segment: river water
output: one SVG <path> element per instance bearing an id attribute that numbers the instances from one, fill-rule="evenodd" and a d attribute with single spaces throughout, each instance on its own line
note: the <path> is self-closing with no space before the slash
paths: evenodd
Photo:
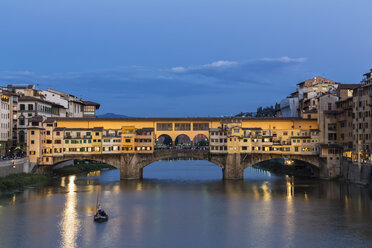
<path id="1" fill-rule="evenodd" d="M 83 175 L 65 177 L 51 186 L 39 188 L 31 188 L 19 193 L 0 196 L 0 247 L 65 247 L 69 248 L 84 247 L 221 247 L 372 247 L 372 192 L 360 186 L 342 184 L 335 182 L 299 179 L 286 176 L 276 176 L 268 172 L 251 168 L 245 169 L 245 181 L 222 181 L 222 173 L 220 168 L 205 161 L 160 161 L 152 164 L 144 169 L 144 179 L 140 181 L 120 181 L 118 170 L 95 172 Z M 97 196 L 110 217 L 108 222 L 99 224 L 93 222 L 92 217 L 95 211 Z"/>

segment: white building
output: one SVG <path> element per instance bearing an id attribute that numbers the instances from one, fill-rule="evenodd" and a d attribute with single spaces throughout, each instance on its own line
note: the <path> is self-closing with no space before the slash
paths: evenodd
<path id="1" fill-rule="evenodd" d="M 280 102 L 281 117 L 298 117 L 298 111 L 299 101 L 298 97 L 289 97 L 284 99 Z"/>
<path id="2" fill-rule="evenodd" d="M 77 98 L 76 96 L 63 92 L 48 88 L 47 91 L 43 91 L 44 96 L 51 101 L 55 102 L 65 107 L 66 109 L 66 117 L 76 118 L 80 118 L 84 117 L 84 105 L 83 101 Z"/>
<path id="3" fill-rule="evenodd" d="M 55 93 L 57 92 L 52 92 L 48 90 L 43 90 L 42 93 L 47 101 L 55 103 L 60 105 L 67 109 L 68 109 L 69 104 L 67 99 L 66 99 L 60 94 Z"/>
<path id="4" fill-rule="evenodd" d="M 47 117 L 66 117 L 66 109 L 62 106 L 52 102 L 47 101 L 43 99 L 31 96 L 21 96 L 18 100 L 18 109 L 17 113 L 18 125 L 18 141 L 21 146 L 25 146 L 26 136 L 26 131 L 27 127 L 31 126 L 31 122 L 30 124 L 28 120 L 36 116 Z"/>
<path id="5" fill-rule="evenodd" d="M 13 99 L 1 91 L 0 92 L 0 99 L 1 97 L 0 104 L 0 156 L 5 154 L 9 146 L 11 138 L 12 125 L 11 124 L 12 116 L 11 101 Z"/>

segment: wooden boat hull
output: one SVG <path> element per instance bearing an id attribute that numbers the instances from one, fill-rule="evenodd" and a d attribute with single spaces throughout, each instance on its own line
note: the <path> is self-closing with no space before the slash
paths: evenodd
<path id="1" fill-rule="evenodd" d="M 104 216 L 99 216 L 95 215 L 94 218 L 94 222 L 98 222 L 100 223 L 108 221 L 109 217 L 108 215 Z"/>

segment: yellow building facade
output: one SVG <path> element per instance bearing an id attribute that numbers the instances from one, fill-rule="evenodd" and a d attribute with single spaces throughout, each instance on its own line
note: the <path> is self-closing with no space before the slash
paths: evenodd
<path id="1" fill-rule="evenodd" d="M 167 149 L 174 149 L 177 138 L 181 136 L 188 137 L 191 145 L 188 149 L 199 149 L 195 146 L 197 138 L 204 137 L 210 143 L 202 149 L 209 149 L 211 153 L 276 153 L 313 155 L 318 154 L 319 132 L 316 120 L 293 118 L 85 118 L 81 119 L 61 118 L 49 118 L 33 124 L 27 131 L 27 151 L 31 162 L 47 165 L 55 164 L 53 158 L 69 155 L 140 153 L 153 153 L 157 148 L 157 142 L 160 137 L 166 135 L 172 140 L 172 146 Z"/>

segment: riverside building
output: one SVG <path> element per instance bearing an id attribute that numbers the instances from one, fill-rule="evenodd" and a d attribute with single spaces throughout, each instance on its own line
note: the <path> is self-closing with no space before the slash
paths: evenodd
<path id="1" fill-rule="evenodd" d="M 27 129 L 32 123 L 31 119 L 41 117 L 73 117 L 82 118 L 87 116 L 92 117 L 96 117 L 96 111 L 100 106 L 99 104 L 91 101 L 85 101 L 70 94 L 50 89 L 45 91 L 36 89 L 34 85 L 16 86 L 8 85 L 5 87 L 1 87 L 3 94 L 9 96 L 10 110 L 10 144 L 7 143 L 7 147 L 11 148 L 6 150 L 12 154 L 17 148 L 17 151 L 23 151 L 26 149 Z"/>
<path id="2" fill-rule="evenodd" d="M 12 129 L 11 120 L 12 122 L 12 112 L 11 103 L 12 99 L 7 94 L 0 91 L 0 156 L 5 155 L 9 147 L 11 139 Z"/>

